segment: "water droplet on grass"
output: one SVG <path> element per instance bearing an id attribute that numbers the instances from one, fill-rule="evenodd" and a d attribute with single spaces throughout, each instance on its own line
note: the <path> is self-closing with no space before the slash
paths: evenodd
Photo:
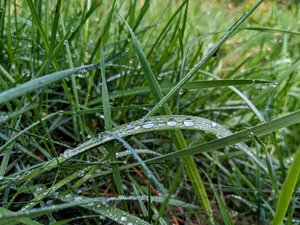
<path id="1" fill-rule="evenodd" d="M 139 130 L 140 128 L 140 126 L 136 126 L 135 125 L 134 130 Z"/>
<path id="2" fill-rule="evenodd" d="M 276 88 L 278 85 L 278 83 L 276 82 L 272 82 L 274 83 L 270 83 L 270 87 L 272 88 Z"/>
<path id="3" fill-rule="evenodd" d="M 123 216 L 119 219 L 122 221 L 126 221 L 128 219 L 124 216 Z"/>
<path id="4" fill-rule="evenodd" d="M 80 201 L 84 198 L 80 196 L 76 196 L 74 199 L 75 203 L 76 201 Z"/>
<path id="5" fill-rule="evenodd" d="M 151 119 L 146 119 L 143 124 L 143 128 L 149 129 L 153 127 L 154 125 Z"/>
<path id="6" fill-rule="evenodd" d="M 85 78 L 85 73 L 88 72 L 84 69 L 82 69 L 82 71 L 81 69 L 77 75 L 78 78 Z"/>
<path id="7" fill-rule="evenodd" d="M 188 118 L 184 120 L 183 124 L 188 127 L 190 127 L 194 125 L 194 121 L 190 118 Z"/>
<path id="8" fill-rule="evenodd" d="M 170 118 L 167 122 L 167 125 L 172 127 L 175 126 L 176 126 L 177 122 L 174 118 Z"/>
<path id="9" fill-rule="evenodd" d="M 217 123 L 215 122 L 213 122 L 211 123 L 212 127 L 216 127 L 217 125 Z"/>
<path id="10" fill-rule="evenodd" d="M 83 177 L 85 173 L 84 174 L 84 170 L 79 170 L 77 171 L 78 177 Z"/>

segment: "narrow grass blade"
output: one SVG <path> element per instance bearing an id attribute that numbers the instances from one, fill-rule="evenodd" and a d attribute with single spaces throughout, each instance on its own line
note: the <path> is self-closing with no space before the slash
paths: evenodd
<path id="1" fill-rule="evenodd" d="M 211 188 L 213 191 L 216 199 L 223 218 L 223 221 L 225 225 L 233 225 L 233 223 L 230 216 L 228 212 L 228 210 L 225 203 L 223 198 L 222 197 L 218 192 L 215 187 L 215 186 L 212 182 L 207 174 L 203 171 L 203 172 L 206 176 L 206 178 L 207 178 Z"/>
<path id="2" fill-rule="evenodd" d="M 223 147 L 242 142 L 246 141 L 252 138 L 253 135 L 260 136 L 264 136 L 284 127 L 287 127 L 291 125 L 296 124 L 300 122 L 300 110 L 282 117 L 260 125 L 241 131 L 223 138 L 211 141 L 201 145 L 195 146 L 186 150 L 183 150 L 172 153 L 166 154 L 166 155 L 149 160 L 146 162 L 154 162 L 174 158 L 180 157 L 183 155 L 191 155 L 198 154 L 203 152 L 207 152 L 219 149 Z"/>
<path id="3" fill-rule="evenodd" d="M 249 26 L 251 27 L 241 28 L 238 30 L 253 30 L 263 32 L 275 32 L 273 33 L 277 32 L 291 34 L 296 35 L 300 35 L 300 32 L 296 31 L 294 31 L 283 29 L 268 27 L 255 27 Z"/>
<path id="4" fill-rule="evenodd" d="M 146 222 L 131 214 L 125 212 L 117 208 L 108 206 L 106 202 L 99 202 L 99 200 L 94 200 L 90 198 L 78 196 L 73 196 L 70 194 L 66 196 L 60 196 L 59 199 L 67 203 L 57 205 L 47 206 L 41 208 L 37 208 L 29 210 L 24 210 L 13 213 L 8 213 L 1 217 L 1 223 L 10 223 L 16 220 L 27 218 L 33 218 L 37 217 L 53 212 L 73 207 L 78 206 L 94 211 L 94 212 L 109 218 L 112 220 L 122 224 L 133 224 L 150 225 Z"/>
<path id="5" fill-rule="evenodd" d="M 102 99 L 104 118 L 105 128 L 106 132 L 111 130 L 113 125 L 111 115 L 111 109 L 109 101 L 109 97 L 106 80 L 105 69 L 104 54 L 102 45 L 101 41 L 100 48 L 100 67 L 101 71 L 102 89 Z M 115 185 L 119 194 L 124 194 L 124 190 L 123 189 L 121 176 L 120 172 L 119 167 L 116 163 L 112 165 L 113 176 L 113 180 L 115 183 Z M 116 161 L 116 152 L 114 146 L 110 145 L 108 145 L 108 150 L 111 161 Z M 124 205 L 127 209 L 127 205 L 124 201 Z"/>
<path id="6" fill-rule="evenodd" d="M 45 45 L 45 48 L 48 53 L 49 50 L 49 42 L 47 34 L 45 31 L 41 22 L 41 20 L 38 15 L 37 9 L 36 9 L 35 5 L 32 0 L 27 0 L 27 2 L 31 12 L 34 19 L 37 24 L 38 29 L 41 36 Z"/>
<path id="7" fill-rule="evenodd" d="M 29 218 L 15 218 L 17 219 L 13 220 L 9 223 L 10 225 L 17 224 L 34 225 L 42 225 L 42 224 Z M 1 217 L 7 215 L 12 215 L 15 213 L 7 209 L 0 207 L 0 211 Z"/>
<path id="8" fill-rule="evenodd" d="M 245 85 L 265 84 L 268 85 L 272 84 L 272 82 L 263 80 L 250 80 L 246 79 L 248 80 L 219 80 L 199 81 L 195 81 L 186 83 L 182 88 L 183 90 L 192 91 L 193 91 L 205 88 L 222 87 Z M 148 94 L 151 90 L 147 87 L 136 87 L 138 88 L 134 88 L 122 91 L 117 91 L 110 94 L 110 98 L 116 98 L 120 97 L 133 95 Z M 171 83 L 165 83 L 161 85 L 161 90 L 164 92 L 170 91 L 175 84 Z"/>
<path id="9" fill-rule="evenodd" d="M 272 224 L 273 225 L 281 225 L 283 222 L 286 213 L 290 204 L 291 199 L 293 194 L 294 194 L 295 188 L 300 179 L 300 151 L 300 147 L 298 147 L 297 151 L 295 154 L 294 160 L 292 164 L 289 169 L 288 173 L 286 177 L 281 190 L 279 196 L 274 217 Z"/>
<path id="10" fill-rule="evenodd" d="M 103 201 L 99 201 L 98 199 L 89 198 L 87 197 L 75 196 L 68 194 L 70 195 L 64 196 L 59 196 L 59 199 L 63 201 L 68 202 L 67 204 L 71 204 L 75 202 L 79 202 L 86 203 L 88 204 L 80 204 L 81 207 L 91 210 L 118 223 L 126 225 L 137 224 L 146 225 L 150 225 L 150 224 L 136 216 L 132 214 L 130 214 L 113 206 L 109 206 L 109 199 L 103 199 Z"/>
<path id="11" fill-rule="evenodd" d="M 85 66 L 77 67 L 73 69 L 69 69 L 53 73 L 54 74 L 49 74 L 42 77 L 31 80 L 14 88 L 12 88 L 8 90 L 1 93 L 0 94 L 0 104 L 4 103 L 18 97 L 22 96 L 27 93 L 34 91 L 47 86 L 54 82 L 55 82 L 73 74 L 78 73 L 85 73 L 96 68 L 99 65 L 87 65 L 89 66 Z"/>

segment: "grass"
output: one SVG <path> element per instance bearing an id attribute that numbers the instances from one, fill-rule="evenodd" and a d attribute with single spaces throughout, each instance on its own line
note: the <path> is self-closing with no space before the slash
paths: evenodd
<path id="1" fill-rule="evenodd" d="M 30 0 L 24 1 L 0 1 L 0 197 L 1 201 L 0 214 L 1 222 L 8 224 L 251 224 L 300 224 L 299 203 L 299 127 L 300 117 L 298 28 L 300 8 L 296 2 L 257 1 L 211 1 L 198 4 L 194 1 L 167 2 L 146 1 L 62 1 L 46 2 Z"/>

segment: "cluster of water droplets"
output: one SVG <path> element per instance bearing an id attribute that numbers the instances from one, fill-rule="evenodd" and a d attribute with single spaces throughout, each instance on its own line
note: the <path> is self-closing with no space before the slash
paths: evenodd
<path id="1" fill-rule="evenodd" d="M 86 74 L 87 73 L 98 67 L 97 65 L 90 65 L 92 66 L 85 67 L 79 70 L 77 74 L 77 77 L 80 78 L 85 78 Z"/>

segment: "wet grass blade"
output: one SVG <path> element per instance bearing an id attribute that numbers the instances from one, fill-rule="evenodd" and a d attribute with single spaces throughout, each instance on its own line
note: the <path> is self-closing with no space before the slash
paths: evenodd
<path id="1" fill-rule="evenodd" d="M 152 159 L 146 162 L 155 162 L 168 159 L 181 157 L 183 155 L 190 155 L 199 154 L 203 152 L 208 152 L 216 150 L 224 147 L 251 139 L 253 135 L 259 136 L 263 136 L 271 133 L 276 130 L 296 124 L 300 122 L 300 110 L 295 112 L 287 115 L 271 121 L 236 133 L 223 138 L 211 141 L 207 143 L 192 147 L 186 150 L 183 150 L 172 153 L 167 154 L 163 156 Z"/>
<path id="2" fill-rule="evenodd" d="M 214 185 L 207 174 L 203 171 L 203 172 L 206 176 L 210 185 L 210 186 L 214 193 L 214 195 L 217 201 L 217 203 L 221 212 L 222 218 L 223 218 L 222 222 L 223 221 L 225 225 L 233 225 L 233 223 L 231 219 L 227 208 L 223 198 L 222 197 L 218 192 Z"/>
<path id="3" fill-rule="evenodd" d="M 299 184 L 300 176 L 300 147 L 298 147 L 297 151 L 296 151 L 294 159 L 292 164 L 289 169 L 280 192 L 273 221 L 271 225 L 281 225 L 283 222 L 291 200 L 294 193 L 296 196 L 295 189 L 298 182 Z"/>
<path id="4" fill-rule="evenodd" d="M 111 113 L 111 109 L 109 101 L 109 96 L 107 87 L 105 71 L 104 52 L 103 53 L 102 42 L 100 45 L 100 68 L 101 72 L 102 88 L 102 99 L 104 118 L 105 130 L 108 131 L 112 130 L 113 122 L 112 123 Z M 115 185 L 119 194 L 124 194 L 124 190 L 123 189 L 121 176 L 119 168 L 120 167 L 116 164 L 112 164 L 113 178 L 114 183 L 115 181 Z M 111 161 L 116 161 L 116 151 L 114 147 L 110 144 L 108 144 L 108 148 L 109 156 Z M 125 208 L 127 208 L 127 203 L 123 202 Z"/>
<path id="5" fill-rule="evenodd" d="M 70 69 L 64 70 L 50 74 L 46 75 L 42 77 L 31 80 L 14 88 L 12 88 L 8 90 L 1 93 L 0 94 L 0 104 L 4 103 L 18 97 L 25 95 L 25 94 L 39 89 L 47 86 L 64 78 L 76 73 L 85 73 L 97 67 L 97 65 L 87 65 L 89 66 L 84 66 L 73 68 L 75 69 Z"/>
<path id="6" fill-rule="evenodd" d="M 198 117 L 177 115 L 152 117 L 147 120 L 138 120 L 121 126 L 112 130 L 114 134 L 120 137 L 124 137 L 148 132 L 170 130 L 186 129 L 187 130 L 202 130 L 223 138 L 213 141 L 218 146 L 213 149 L 205 148 L 206 151 L 211 151 L 217 148 L 220 148 L 228 145 L 237 143 L 249 139 L 249 134 L 253 130 L 264 134 L 277 128 L 278 129 L 284 127 L 285 125 L 296 123 L 295 117 L 300 115 L 300 111 L 297 115 L 293 114 L 279 119 L 278 120 L 261 125 L 263 127 L 257 127 L 249 129 L 240 133 L 247 133 L 241 137 L 247 136 L 243 139 L 229 138 L 234 140 L 230 142 L 223 142 L 224 139 L 235 135 L 242 136 L 238 133 L 233 135 L 232 136 L 230 131 L 219 124 L 213 121 L 204 118 Z M 94 138 L 82 144 L 76 148 L 67 150 L 56 159 L 53 159 L 39 166 L 39 168 L 35 169 L 24 175 L 20 176 L 20 178 L 17 182 L 34 177 L 42 173 L 50 170 L 58 166 L 58 160 L 61 164 L 72 158 L 97 146 L 107 143 L 116 139 L 113 137 L 109 136 L 104 132 L 99 134 L 97 138 Z M 170 154 L 172 156 L 185 151 L 181 151 L 157 157 L 145 162 L 158 160 L 167 159 Z M 263 169 L 266 170 L 260 162 L 251 152 L 252 151 L 245 150 L 246 154 L 259 164 L 261 164 Z M 268 127 L 267 131 L 264 131 L 266 126 Z M 243 146 L 238 146 L 243 150 Z M 169 125 L 171 121 L 171 126 Z"/>
<path id="7" fill-rule="evenodd" d="M 300 35 L 300 32 L 294 31 L 283 29 L 274 28 L 270 27 L 253 27 L 249 26 L 251 27 L 242 28 L 239 30 L 253 30 L 263 32 L 277 32 L 291 34 L 296 35 Z"/>
<path id="8" fill-rule="evenodd" d="M 17 224 L 34 225 L 42 225 L 42 224 L 29 218 L 25 218 L 27 217 L 23 218 L 17 218 L 13 220 L 10 222 L 8 223 L 11 225 Z M 13 215 L 15 213 L 7 209 L 0 207 L 0 210 L 1 216 L 9 215 Z"/>

